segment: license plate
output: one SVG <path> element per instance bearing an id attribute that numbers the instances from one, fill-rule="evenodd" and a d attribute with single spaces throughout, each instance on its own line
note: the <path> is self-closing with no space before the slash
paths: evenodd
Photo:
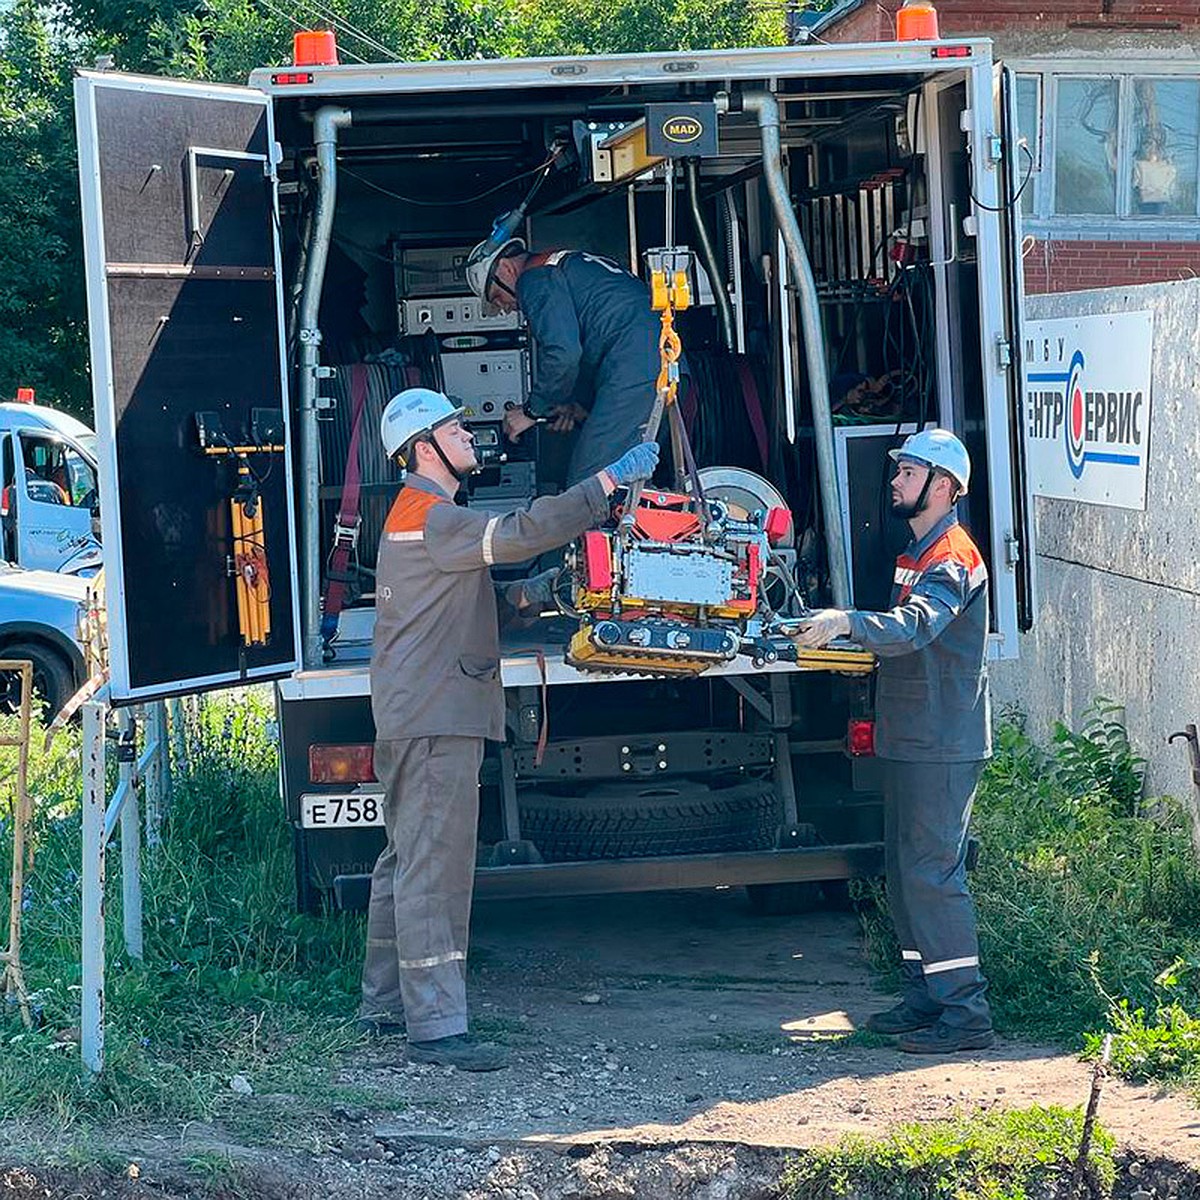
<path id="1" fill-rule="evenodd" d="M 300 807 L 301 827 L 307 829 L 337 829 L 375 827 L 383 827 L 382 792 L 356 792 L 344 794 L 302 794 Z"/>

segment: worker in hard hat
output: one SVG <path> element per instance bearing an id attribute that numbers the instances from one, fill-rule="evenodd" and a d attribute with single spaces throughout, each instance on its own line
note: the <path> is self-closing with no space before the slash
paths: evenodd
<path id="1" fill-rule="evenodd" d="M 360 1014 L 364 1026 L 379 1033 L 407 1029 L 409 1059 L 477 1071 L 501 1068 L 506 1060 L 501 1047 L 469 1038 L 465 983 L 469 915 L 475 866 L 479 771 L 485 739 L 505 739 L 505 705 L 499 670 L 497 607 L 489 567 L 524 561 L 558 547 L 607 517 L 613 489 L 650 476 L 658 460 L 657 444 L 641 443 L 572 488 L 534 501 L 528 508 L 502 515 L 455 505 L 454 496 L 477 463 L 473 437 L 458 408 L 443 394 L 416 387 L 393 397 L 382 413 L 381 436 L 385 454 L 408 473 L 384 524 L 376 567 L 376 616 L 370 678 L 376 735 L 374 769 L 385 791 L 383 804 L 387 841 L 373 871 Z M 508 598 L 522 608 L 519 590 Z"/>
<path id="2" fill-rule="evenodd" d="M 505 434 L 514 441 L 541 419 L 554 431 L 564 433 L 580 427 L 565 477 L 568 486 L 585 478 L 641 440 L 654 403 L 659 368 L 660 317 L 652 309 L 647 284 L 607 258 L 580 251 L 529 252 L 519 236 L 498 241 L 493 237 L 476 246 L 467 260 L 466 274 L 470 289 L 495 311 L 521 310 L 537 347 L 537 374 L 524 408 L 506 413 Z"/>
<path id="3" fill-rule="evenodd" d="M 891 487 L 892 512 L 908 521 L 913 540 L 896 561 L 891 609 L 883 613 L 829 609 L 813 613 L 798 637 L 801 646 L 817 647 L 846 636 L 880 656 L 876 687 L 875 749 L 884 766 L 885 860 L 889 903 L 902 958 L 903 998 L 897 1006 L 868 1018 L 867 1027 L 878 1033 L 899 1035 L 899 1048 L 919 1054 L 984 1049 L 994 1041 L 984 978 L 980 969 L 975 913 L 966 880 L 968 825 L 978 780 L 991 751 L 989 698 L 985 661 L 989 624 L 988 573 L 978 548 L 957 519 L 954 505 L 968 490 L 971 468 L 967 449 L 953 433 L 939 429 L 916 433 L 890 454 L 897 466 Z"/>

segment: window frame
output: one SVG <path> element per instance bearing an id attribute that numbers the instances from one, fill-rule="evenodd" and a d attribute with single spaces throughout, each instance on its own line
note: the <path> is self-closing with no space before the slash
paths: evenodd
<path id="1" fill-rule="evenodd" d="M 1197 156 L 1196 212 L 1192 214 L 1145 214 L 1132 211 L 1132 184 L 1134 111 L 1133 90 L 1135 81 L 1145 79 L 1200 84 L 1200 67 L 1196 63 L 1133 58 L 1122 62 L 1119 70 L 1106 69 L 1104 58 L 1014 59 L 1005 63 L 1019 79 L 1036 78 L 1039 84 L 1037 94 L 1037 138 L 1022 130 L 1035 157 L 1035 169 L 1028 186 L 1032 190 L 1031 211 L 1022 215 L 1028 233 L 1063 239 L 1200 241 L 1200 152 Z M 1116 212 L 1112 214 L 1059 214 L 1054 211 L 1057 200 L 1057 147 L 1058 87 L 1061 80 L 1108 79 L 1117 82 L 1117 149 Z"/>

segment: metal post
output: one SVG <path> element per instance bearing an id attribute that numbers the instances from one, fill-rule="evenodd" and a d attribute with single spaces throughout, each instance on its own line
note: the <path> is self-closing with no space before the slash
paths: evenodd
<path id="1" fill-rule="evenodd" d="M 125 708 L 118 712 L 119 747 L 118 753 L 119 789 L 124 792 L 120 812 L 122 875 L 122 909 L 125 946 L 130 957 L 140 961 L 143 957 L 142 893 L 140 874 L 141 835 L 137 767 L 137 718 L 133 709 Z"/>
<path id="2" fill-rule="evenodd" d="M 151 848 L 157 848 L 161 843 L 161 829 L 164 801 L 165 732 L 165 707 L 160 700 L 142 707 L 148 761 L 144 776 L 144 799 L 146 844 Z"/>
<path id="3" fill-rule="evenodd" d="M 81 957 L 82 990 L 81 1003 L 81 1046 L 84 1065 L 93 1072 L 101 1072 L 104 1062 L 104 950 L 105 928 L 104 905 L 105 870 L 105 734 L 107 703 L 94 699 L 83 706 L 82 921 Z"/>
<path id="4" fill-rule="evenodd" d="M 157 705 L 159 728 L 159 753 L 158 758 L 160 777 L 162 810 L 164 814 L 169 807 L 173 796 L 173 782 L 170 747 L 171 729 L 167 705 L 164 700 Z"/>
<path id="5" fill-rule="evenodd" d="M 742 110 L 756 117 L 760 132 L 764 180 L 784 245 L 798 304 L 801 321 L 813 422 L 818 481 L 833 602 L 838 607 L 850 607 L 850 592 L 847 554 L 837 516 L 839 509 L 835 453 L 820 305 L 812 270 L 792 204 L 782 162 L 779 107 L 776 98 L 768 92 L 746 92 L 735 98 L 722 93 L 715 97 L 719 112 L 730 112 L 738 102 Z"/>
<path id="6" fill-rule="evenodd" d="M 170 714 L 171 742 L 176 768 L 180 774 L 184 775 L 188 774 L 187 729 L 186 711 L 182 699 L 177 697 L 170 700 Z"/>

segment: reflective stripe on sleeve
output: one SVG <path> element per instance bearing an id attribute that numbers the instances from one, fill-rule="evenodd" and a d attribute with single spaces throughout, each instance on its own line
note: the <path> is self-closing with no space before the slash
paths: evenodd
<path id="1" fill-rule="evenodd" d="M 495 528 L 500 517 L 492 517 L 488 522 L 485 528 L 482 541 L 482 553 L 484 563 L 489 566 L 494 564 L 494 550 L 493 543 Z"/>
<path id="2" fill-rule="evenodd" d="M 930 963 L 923 967 L 923 972 L 927 975 L 941 973 L 971 967 L 977 968 L 979 964 L 978 956 L 969 956 L 959 958 Z"/>
<path id="3" fill-rule="evenodd" d="M 904 949 L 901 953 L 903 961 L 921 962 L 921 956 L 920 951 Z"/>
<path id="4" fill-rule="evenodd" d="M 443 954 L 415 960 L 399 960 L 398 966 L 402 969 L 411 970 L 431 968 L 458 961 L 466 961 L 466 952 L 454 950 Z"/>
<path id="5" fill-rule="evenodd" d="M 391 542 L 415 542 L 424 541 L 424 530 L 418 530 L 414 531 L 407 531 L 387 532 L 386 539 Z"/>

